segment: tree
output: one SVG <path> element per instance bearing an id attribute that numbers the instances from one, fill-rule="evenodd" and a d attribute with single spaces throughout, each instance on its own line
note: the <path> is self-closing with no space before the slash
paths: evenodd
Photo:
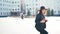
<path id="1" fill-rule="evenodd" d="M 60 17 L 60 10 L 58 10 L 58 14 Z"/>
<path id="2" fill-rule="evenodd" d="M 55 15 L 54 14 L 54 10 L 52 8 L 51 12 L 51 16 Z"/>
<path id="3" fill-rule="evenodd" d="M 31 14 L 30 10 L 28 10 L 27 15 L 28 16 L 32 15 Z"/>
<path id="4" fill-rule="evenodd" d="M 38 9 L 36 7 L 36 16 L 38 13 Z"/>
<path id="5" fill-rule="evenodd" d="M 47 16 L 50 16 L 50 8 L 48 8 L 47 11 Z"/>

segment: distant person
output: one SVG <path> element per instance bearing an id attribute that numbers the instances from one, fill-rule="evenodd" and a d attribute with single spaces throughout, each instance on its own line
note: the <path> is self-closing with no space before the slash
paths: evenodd
<path id="1" fill-rule="evenodd" d="M 22 12 L 21 15 L 21 19 L 24 19 L 24 16 Z"/>
<path id="2" fill-rule="evenodd" d="M 45 30 L 46 26 L 46 23 L 47 21 L 45 17 L 45 13 L 47 9 L 46 10 L 44 6 L 41 6 L 41 7 L 38 14 L 37 15 L 35 21 L 36 24 L 35 27 L 37 30 L 38 32 L 39 30 L 40 34 L 47 34 L 49 33 Z"/>

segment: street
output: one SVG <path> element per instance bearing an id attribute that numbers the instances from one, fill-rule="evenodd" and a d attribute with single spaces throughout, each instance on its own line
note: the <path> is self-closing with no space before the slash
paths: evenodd
<path id="1" fill-rule="evenodd" d="M 25 18 L 22 20 L 21 18 L 17 17 L 6 17 L 4 18 L 0 18 L 0 34 L 40 34 L 35 28 L 35 18 Z M 47 24 L 46 30 L 50 33 L 48 34 L 60 34 L 60 17 L 46 17 L 48 21 L 46 24 Z"/>

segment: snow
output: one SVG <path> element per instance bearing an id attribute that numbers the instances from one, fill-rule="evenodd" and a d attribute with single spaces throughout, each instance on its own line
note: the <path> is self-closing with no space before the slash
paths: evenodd
<path id="1" fill-rule="evenodd" d="M 0 34 L 40 34 L 35 28 L 35 18 L 25 18 L 22 20 L 21 18 L 17 17 L 8 17 L 4 18 L 0 18 Z M 60 34 L 60 17 L 46 17 L 48 20 L 49 21 L 45 24 L 47 24 L 47 28 L 46 29 L 49 33 L 50 34 Z"/>

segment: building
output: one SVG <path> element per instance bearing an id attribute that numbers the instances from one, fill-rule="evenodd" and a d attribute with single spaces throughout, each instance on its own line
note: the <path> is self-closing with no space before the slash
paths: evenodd
<path id="1" fill-rule="evenodd" d="M 26 11 L 26 16 L 29 10 L 31 14 L 32 15 L 36 15 L 36 11 L 40 8 L 39 0 L 23 0 L 25 1 Z"/>
<path id="2" fill-rule="evenodd" d="M 30 15 L 36 15 L 38 10 L 39 10 L 41 6 L 45 6 L 47 8 L 53 9 L 54 11 L 54 15 L 59 14 L 60 14 L 60 10 L 59 12 L 60 8 L 60 4 L 59 0 L 0 0 L 0 16 L 10 16 L 17 15 L 21 12 L 22 12 L 26 15 L 27 15 L 29 11 L 30 13 Z"/>
<path id="3" fill-rule="evenodd" d="M 46 8 L 50 8 L 51 11 L 53 9 L 54 12 L 52 13 L 55 15 L 60 15 L 60 0 L 40 0 L 40 6 L 45 6 Z"/>
<path id="4" fill-rule="evenodd" d="M 11 16 L 11 12 L 20 12 L 21 10 L 20 6 L 21 8 L 20 4 L 20 0 L 0 0 L 0 16 Z"/>
<path id="5" fill-rule="evenodd" d="M 21 4 L 21 12 L 24 14 L 26 14 L 26 10 L 25 1 L 24 0 L 20 0 Z"/>

